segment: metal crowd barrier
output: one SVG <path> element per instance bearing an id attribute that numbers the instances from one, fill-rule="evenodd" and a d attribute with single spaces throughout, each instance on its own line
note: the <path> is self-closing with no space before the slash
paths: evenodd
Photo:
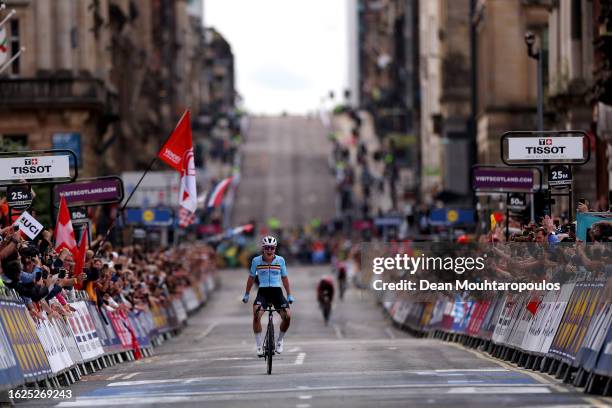
<path id="1" fill-rule="evenodd" d="M 441 296 L 434 300 L 423 301 L 407 298 L 390 301 L 380 300 L 395 325 L 416 335 L 432 337 L 448 341 L 460 342 L 466 346 L 483 350 L 498 358 L 514 363 L 520 367 L 548 373 L 578 387 L 583 387 L 586 393 L 612 396 L 612 304 L 605 294 L 610 282 L 586 280 L 562 285 L 561 291 L 517 293 L 501 293 L 485 298 L 463 297 L 457 296 L 453 299 Z"/>
<path id="2" fill-rule="evenodd" d="M 70 316 L 59 319 L 48 319 L 44 311 L 45 320 L 34 322 L 22 300 L 15 291 L 0 287 L 0 396 L 5 395 L 8 389 L 68 386 L 77 381 L 84 375 L 118 363 L 152 355 L 152 349 L 178 333 L 187 322 L 188 316 L 203 306 L 215 288 L 215 280 L 208 274 L 203 280 L 183 291 L 181 295 L 164 305 L 155 304 L 146 311 L 111 311 L 96 305 L 83 290 L 76 292 L 68 302 L 75 311 Z"/>

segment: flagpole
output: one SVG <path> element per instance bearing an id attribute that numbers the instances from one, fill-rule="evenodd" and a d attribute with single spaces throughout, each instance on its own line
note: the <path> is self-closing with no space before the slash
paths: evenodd
<path id="1" fill-rule="evenodd" d="M 159 153 L 163 147 L 170 138 L 174 132 L 174 131 L 169 134 L 161 145 L 157 153 L 151 161 L 148 166 L 145 170 L 134 188 L 130 193 L 128 197 L 124 203 L 121 207 L 116 217 L 112 220 L 111 224 L 108 228 L 102 240 L 98 243 L 98 247 L 93 257 L 97 256 L 103 244 L 107 241 L 110 234 L 113 228 L 118 217 L 122 215 L 126 208 L 129 202 L 146 175 L 151 169 L 157 160 Z M 187 109 L 183 114 L 179 120 L 179 123 L 188 111 Z"/>

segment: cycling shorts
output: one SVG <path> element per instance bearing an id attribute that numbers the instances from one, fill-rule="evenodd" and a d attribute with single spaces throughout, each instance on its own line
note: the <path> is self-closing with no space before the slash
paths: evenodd
<path id="1" fill-rule="evenodd" d="M 260 287 L 258 290 L 254 305 L 259 305 L 265 308 L 270 304 L 278 309 L 283 308 L 289 308 L 289 305 L 283 293 L 282 288 L 278 287 Z"/>

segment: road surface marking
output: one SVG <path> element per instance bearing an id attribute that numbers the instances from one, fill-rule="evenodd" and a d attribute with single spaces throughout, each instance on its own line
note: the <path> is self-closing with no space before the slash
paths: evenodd
<path id="1" fill-rule="evenodd" d="M 547 394 L 551 393 L 550 389 L 544 386 L 534 387 L 527 389 L 512 387 L 489 387 L 485 388 L 478 386 L 480 387 L 470 387 L 452 388 L 446 393 L 451 394 Z"/>
<path id="2" fill-rule="evenodd" d="M 123 377 L 124 380 L 128 380 L 134 377 L 139 374 L 141 373 L 139 372 L 136 372 L 128 374 Z"/>
<path id="3" fill-rule="evenodd" d="M 343 339 L 343 335 L 340 327 L 336 324 L 333 324 L 336 335 L 338 339 Z"/>
<path id="4" fill-rule="evenodd" d="M 208 328 L 206 330 L 196 337 L 196 340 L 200 340 L 207 336 L 218 324 L 217 322 L 210 324 Z"/>
<path id="5" fill-rule="evenodd" d="M 57 407 L 103 406 L 137 404 L 143 405 L 150 404 L 167 404 L 178 402 L 188 402 L 192 403 L 199 399 L 204 399 L 217 396 L 264 394 L 279 392 L 299 392 L 298 388 L 282 388 L 277 389 L 236 390 L 216 391 L 172 392 L 165 392 L 159 395 L 143 395 L 117 396 L 107 395 L 99 397 L 78 397 L 73 401 L 61 402 Z M 369 386 L 365 385 L 320 387 L 312 387 L 308 390 L 316 392 L 321 391 L 355 390 L 362 391 L 364 390 L 403 389 L 423 390 L 440 389 L 442 394 L 492 394 L 534 394 L 551 393 L 543 385 L 527 385 L 523 384 L 511 385 L 501 384 L 479 385 L 475 387 L 461 387 L 433 384 L 398 384 L 396 385 L 375 385 Z M 304 397 L 312 397 L 305 394 Z"/>
<path id="6" fill-rule="evenodd" d="M 302 365 L 306 356 L 306 353 L 302 352 L 303 353 L 299 353 L 294 363 L 296 365 Z"/>
<path id="7" fill-rule="evenodd" d="M 592 406 L 599 408 L 609 407 L 609 403 L 607 402 L 602 401 L 599 399 L 595 397 L 583 397 L 582 399 L 590 404 L 592 404 Z"/>
<path id="8" fill-rule="evenodd" d="M 298 404 L 297 403 L 296 408 L 309 408 L 312 406 L 309 404 Z"/>
<path id="9" fill-rule="evenodd" d="M 392 331 L 390 327 L 388 327 L 385 329 L 385 333 L 392 339 L 395 339 L 396 337 L 394 333 Z"/>
<path id="10" fill-rule="evenodd" d="M 570 391 L 566 388 L 561 386 L 551 381 L 544 376 L 532 371 L 528 370 L 519 369 L 503 361 L 494 358 L 484 354 L 476 350 L 466 348 L 461 345 L 454 343 L 447 343 L 456 348 L 469 352 L 474 355 L 484 360 L 492 362 L 506 368 L 511 371 L 530 377 L 539 383 L 546 385 L 561 393 L 566 393 Z"/>
<path id="11" fill-rule="evenodd" d="M 312 399 L 312 395 L 300 395 L 298 398 L 298 399 L 303 400 L 307 400 Z"/>
<path id="12" fill-rule="evenodd" d="M 289 350 L 290 353 L 294 353 L 299 351 L 302 349 L 299 347 L 294 347 Z"/>
<path id="13" fill-rule="evenodd" d="M 123 373 L 118 373 L 120 374 L 116 374 L 111 376 L 107 378 L 108 381 L 117 379 L 125 374 Z"/>

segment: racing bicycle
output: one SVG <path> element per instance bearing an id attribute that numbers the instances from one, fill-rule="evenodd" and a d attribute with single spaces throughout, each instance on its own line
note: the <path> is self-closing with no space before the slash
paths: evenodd
<path id="1" fill-rule="evenodd" d="M 272 363 L 273 357 L 275 353 L 275 339 L 274 332 L 273 313 L 276 312 L 280 314 L 280 310 L 285 310 L 285 308 L 277 309 L 269 305 L 264 308 L 260 306 L 257 309 L 257 313 L 261 310 L 268 313 L 268 323 L 265 338 L 264 336 L 263 349 L 264 357 L 266 361 L 267 369 L 267 374 L 271 375 L 272 371 Z"/>

